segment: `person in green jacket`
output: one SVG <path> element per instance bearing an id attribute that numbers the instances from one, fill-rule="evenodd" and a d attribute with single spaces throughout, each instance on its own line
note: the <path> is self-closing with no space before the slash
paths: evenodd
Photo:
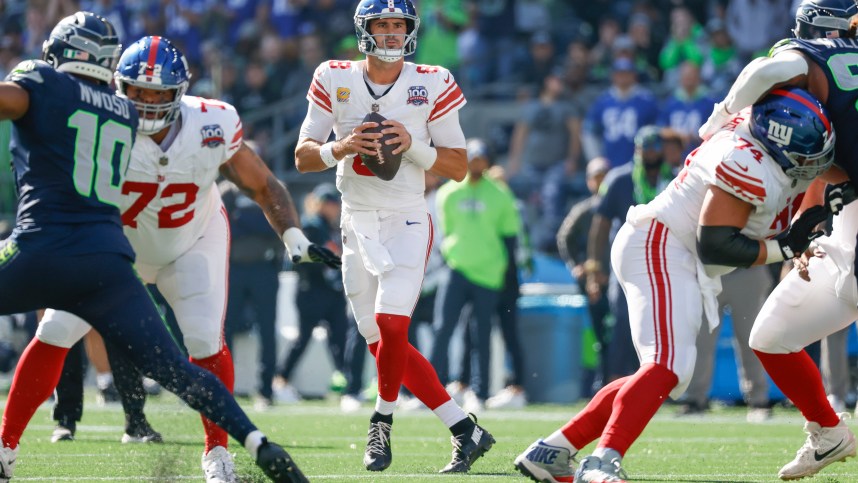
<path id="1" fill-rule="evenodd" d="M 437 203 L 441 230 L 444 237 L 440 250 L 449 271 L 439 286 L 434 317 L 435 339 L 430 359 L 442 382 L 447 383 L 449 378 L 449 364 L 448 351 L 452 334 L 466 305 L 470 305 L 474 322 L 469 325 L 473 349 L 466 357 L 471 357 L 472 366 L 470 388 L 464 395 L 464 410 L 473 412 L 481 410 L 488 395 L 491 321 L 504 283 L 507 266 L 514 263 L 516 241 L 521 223 L 512 192 L 504 185 L 483 175 L 491 164 L 491 156 L 487 144 L 478 138 L 467 141 L 468 175 L 462 182 L 448 182 L 439 189 Z"/>

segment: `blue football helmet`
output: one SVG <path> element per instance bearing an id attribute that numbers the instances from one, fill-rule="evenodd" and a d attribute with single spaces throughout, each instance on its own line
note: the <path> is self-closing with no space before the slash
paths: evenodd
<path id="1" fill-rule="evenodd" d="M 394 62 L 415 52 L 417 42 L 416 37 L 420 22 L 413 4 L 410 0 L 361 0 L 357 7 L 354 18 L 355 27 L 360 51 L 365 54 L 374 56 L 385 62 Z M 380 18 L 405 18 L 407 27 L 407 33 L 401 49 L 386 49 L 379 46 L 374 37 L 369 31 L 369 21 Z M 383 38 L 390 34 L 374 36 Z"/>
<path id="2" fill-rule="evenodd" d="M 140 88 L 159 90 L 174 90 L 174 96 L 171 101 L 158 104 L 149 104 L 136 99 L 132 100 L 139 114 L 139 132 L 146 135 L 155 134 L 176 121 L 179 115 L 181 99 L 189 87 L 190 75 L 186 58 L 167 38 L 155 36 L 146 36 L 134 43 L 123 52 L 114 76 L 119 96 L 127 97 L 127 89 L 129 85 Z"/>
<path id="3" fill-rule="evenodd" d="M 796 87 L 776 88 L 753 106 L 750 122 L 750 129 L 755 138 L 762 143 L 768 152 L 788 176 L 795 179 L 810 180 L 821 174 L 829 168 L 833 162 L 835 134 L 827 109 L 807 91 Z"/>
<path id="4" fill-rule="evenodd" d="M 54 27 L 48 39 L 43 42 L 42 51 L 42 59 L 59 71 L 89 77 L 109 84 L 121 50 L 121 46 L 114 26 L 105 18 L 89 12 L 78 12 L 63 19 Z"/>
<path id="5" fill-rule="evenodd" d="M 793 31 L 796 38 L 804 39 L 827 38 L 842 38 L 855 36 L 850 27 L 850 19 L 858 13 L 858 6 L 854 0 L 803 0 L 795 13 L 796 25 Z"/>

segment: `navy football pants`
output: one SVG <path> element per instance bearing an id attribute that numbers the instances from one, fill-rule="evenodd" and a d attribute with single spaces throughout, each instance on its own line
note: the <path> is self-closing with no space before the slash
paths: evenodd
<path id="1" fill-rule="evenodd" d="M 68 311 L 84 319 L 96 329 L 106 341 L 122 351 L 138 369 L 221 427 L 242 444 L 248 435 L 255 427 L 220 381 L 208 371 L 192 364 L 184 357 L 164 326 L 161 317 L 148 292 L 127 258 L 118 254 L 99 254 L 79 256 L 63 256 L 42 253 L 32 254 L 16 250 L 12 239 L 0 243 L 0 314 L 20 313 L 46 308 Z"/>

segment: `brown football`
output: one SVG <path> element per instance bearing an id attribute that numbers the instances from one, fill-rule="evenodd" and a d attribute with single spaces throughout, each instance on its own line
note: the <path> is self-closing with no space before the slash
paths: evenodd
<path id="1" fill-rule="evenodd" d="M 365 166 L 374 174 L 379 178 L 386 181 L 392 180 L 396 175 L 400 167 L 402 158 L 402 154 L 393 154 L 393 151 L 399 147 L 400 143 L 392 144 L 384 144 L 389 140 L 397 136 L 394 134 L 386 134 L 379 139 L 380 147 L 377 152 L 377 155 L 373 156 L 362 154 L 361 157 Z M 380 124 L 387 119 L 376 112 L 370 112 L 363 120 L 364 123 L 369 122 L 379 123 L 376 127 L 364 130 L 365 133 L 379 133 L 388 126 Z"/>

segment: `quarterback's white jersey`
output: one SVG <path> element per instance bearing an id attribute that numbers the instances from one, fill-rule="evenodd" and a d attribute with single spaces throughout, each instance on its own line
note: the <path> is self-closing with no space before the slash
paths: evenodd
<path id="1" fill-rule="evenodd" d="M 311 104 L 334 119 L 334 131 L 336 139 L 345 138 L 375 108 L 385 118 L 401 122 L 413 138 L 430 144 L 429 126 L 461 108 L 466 102 L 464 95 L 448 70 L 442 67 L 421 65 L 405 62 L 398 79 L 380 99 L 374 99 L 364 79 L 365 61 L 325 61 L 316 70 L 307 97 Z M 407 153 L 395 178 L 390 181 L 384 181 L 374 176 L 362 162 L 359 156 L 339 162 L 337 170 L 337 187 L 341 191 L 343 207 L 349 210 L 393 210 L 403 212 L 426 209 L 424 198 L 424 170 L 410 161 Z"/>
<path id="2" fill-rule="evenodd" d="M 223 206 L 219 192 L 214 185 L 219 173 L 219 167 L 233 156 L 242 143 L 242 127 L 240 119 L 234 107 L 223 102 L 185 95 L 181 102 L 181 128 L 166 152 L 148 136 L 138 136 L 133 148 L 127 174 L 122 189 L 121 207 L 124 230 L 136 253 L 138 263 L 160 266 L 173 262 L 199 239 L 211 219 Z"/>
<path id="3" fill-rule="evenodd" d="M 659 220 L 667 226 L 673 235 L 677 236 L 692 253 L 696 253 L 696 241 L 699 216 L 708 187 L 715 186 L 736 197 L 754 206 L 746 225 L 741 231 L 746 236 L 759 240 L 771 238 L 787 229 L 811 181 L 796 180 L 789 178 L 751 134 L 748 123 L 750 107 L 735 116 L 730 124 L 686 157 L 684 168 L 669 186 L 646 206 L 633 208 L 640 213 L 629 212 L 633 218 L 645 213 Z M 714 272 L 724 273 L 731 270 L 726 268 Z"/>

